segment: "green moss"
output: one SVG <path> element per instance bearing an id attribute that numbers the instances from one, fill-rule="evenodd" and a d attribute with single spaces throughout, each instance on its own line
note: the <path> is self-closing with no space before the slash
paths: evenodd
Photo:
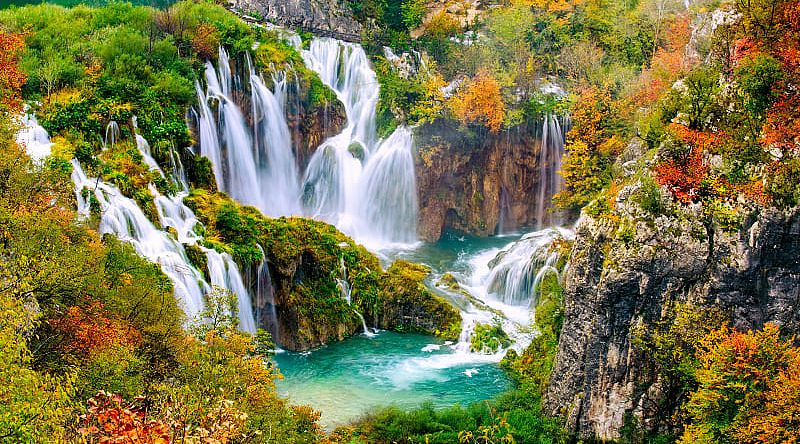
<path id="1" fill-rule="evenodd" d="M 197 245 L 191 244 L 183 245 L 189 260 L 192 265 L 203 273 L 205 279 L 210 282 L 210 279 L 208 267 L 208 259 L 206 255 Z"/>
<path id="2" fill-rule="evenodd" d="M 436 285 L 439 285 L 455 291 L 461 288 L 457 280 L 450 272 L 443 274 L 439 281 Z"/>
<path id="3" fill-rule="evenodd" d="M 563 304 L 563 290 L 555 274 L 548 274 L 541 283 L 541 296 L 536 306 L 534 322 L 535 329 L 538 333 L 533 339 L 530 345 L 519 355 L 511 349 L 500 364 L 518 381 L 540 393 L 546 385 L 552 370 L 564 317 Z"/>
<path id="4" fill-rule="evenodd" d="M 499 320 L 495 320 L 492 324 L 477 323 L 475 327 L 472 335 L 470 339 L 470 350 L 473 352 L 490 354 L 498 351 L 511 345 L 511 340 L 503 329 Z"/>
<path id="5" fill-rule="evenodd" d="M 461 317 L 457 310 L 449 303 L 442 298 L 432 293 L 423 282 L 430 273 L 430 268 L 403 260 L 396 260 L 387 272 L 380 277 L 379 284 L 380 298 L 386 310 L 413 309 L 424 319 L 410 320 L 405 318 L 396 320 L 398 324 L 392 328 L 399 331 L 410 330 L 433 334 L 447 340 L 456 340 L 460 332 Z"/>

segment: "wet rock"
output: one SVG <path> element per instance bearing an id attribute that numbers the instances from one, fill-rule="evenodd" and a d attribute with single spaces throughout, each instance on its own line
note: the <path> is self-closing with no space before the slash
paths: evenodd
<path id="1" fill-rule="evenodd" d="M 415 128 L 416 168 L 420 218 L 419 233 L 422 240 L 435 241 L 447 230 L 478 236 L 484 236 L 536 226 L 540 222 L 548 223 L 557 215 L 545 211 L 539 212 L 539 205 L 535 197 L 541 185 L 538 156 L 541 144 L 535 126 L 519 126 L 494 135 L 482 128 L 466 128 L 453 121 L 440 120 Z M 545 220 L 539 222 L 539 214 Z"/>

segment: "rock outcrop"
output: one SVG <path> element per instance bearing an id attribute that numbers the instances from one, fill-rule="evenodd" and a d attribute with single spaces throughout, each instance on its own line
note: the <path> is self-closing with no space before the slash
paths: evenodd
<path id="1" fill-rule="evenodd" d="M 565 317 L 554 368 L 544 400 L 545 410 L 550 414 L 564 417 L 570 431 L 582 438 L 617 439 L 625 422 L 632 418 L 643 428 L 664 432 L 676 402 L 662 385 L 649 357 L 633 343 L 636 327 L 653 325 L 664 318 L 669 303 L 689 303 L 695 307 L 720 309 L 738 329 L 757 329 L 770 321 L 796 332 L 800 326 L 800 210 L 787 214 L 774 209 L 754 208 L 736 232 L 731 233 L 704 224 L 699 208 L 668 209 L 665 214 L 656 217 L 642 210 L 629 196 L 637 192 L 636 186 L 629 186 L 618 193 L 616 209 L 610 214 L 593 218 L 585 214 L 578 224 L 565 281 Z"/>
<path id="2" fill-rule="evenodd" d="M 314 33 L 319 36 L 329 36 L 348 41 L 360 41 L 362 26 L 354 17 L 346 2 L 325 0 L 228 0 L 231 8 L 256 18 L 265 20 L 277 25 L 291 29 L 298 29 Z"/>
<path id="3" fill-rule="evenodd" d="M 460 333 L 461 319 L 458 310 L 442 298 L 432 293 L 424 283 L 431 271 L 428 267 L 398 259 L 379 279 L 379 293 L 378 304 L 370 310 L 367 306 L 366 316 L 379 328 L 403 331 L 414 331 L 436 335 L 446 340 L 457 340 Z"/>
<path id="4" fill-rule="evenodd" d="M 538 156 L 542 143 L 537 133 L 541 129 L 521 125 L 493 135 L 484 129 L 468 130 L 455 121 L 438 120 L 432 124 L 425 124 L 415 129 L 416 167 L 420 215 L 419 232 L 421 238 L 428 241 L 437 241 L 445 230 L 450 230 L 478 236 L 485 236 L 505 231 L 512 231 L 551 222 L 553 214 L 541 211 L 541 205 L 535 197 L 542 185 Z M 546 190 L 549 196 L 553 190 Z"/>

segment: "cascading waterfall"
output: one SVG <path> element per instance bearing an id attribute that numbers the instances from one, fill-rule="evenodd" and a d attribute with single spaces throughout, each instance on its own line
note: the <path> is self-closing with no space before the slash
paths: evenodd
<path id="1" fill-rule="evenodd" d="M 149 187 L 163 228 L 173 227 L 177 234 L 177 240 L 165 231 L 156 227 L 145 215 L 135 201 L 126 197 L 114 186 L 94 178 L 87 177 L 78 161 L 73 159 L 71 176 L 75 189 L 79 217 L 89 218 L 93 199 L 100 206 L 99 233 L 111 233 L 121 240 L 133 245 L 137 253 L 151 261 L 157 263 L 173 284 L 175 297 L 190 319 L 196 317 L 204 308 L 204 295 L 210 291 L 213 285 L 228 289 L 238 296 L 240 324 L 242 330 L 254 333 L 256 328 L 248 293 L 243 283 L 237 266 L 230 255 L 203 248 L 208 258 L 211 286 L 204 279 L 202 273 L 193 266 L 187 256 L 183 244 L 194 244 L 202 239 L 193 230 L 198 221 L 192 211 L 182 203 L 185 192 L 169 197 L 161 195 L 152 183 Z M 52 144 L 46 131 L 41 127 L 33 116 L 25 116 L 22 120 L 24 127 L 17 135 L 18 141 L 26 147 L 32 158 L 41 160 L 48 155 Z M 135 133 L 137 146 L 149 167 L 164 174 L 150 155 L 148 142 Z M 112 146 L 119 141 L 119 128 L 114 121 L 106 129 L 106 146 Z M 136 128 L 135 117 L 132 125 Z"/>
<path id="2" fill-rule="evenodd" d="M 51 150 L 53 143 L 50 142 L 49 137 L 45 129 L 40 126 L 34 115 L 26 114 L 21 118 L 22 128 L 16 135 L 16 139 L 19 144 L 25 147 L 26 152 L 31 159 L 38 163 L 51 154 Z"/>
<path id="3" fill-rule="evenodd" d="M 562 228 L 550 228 L 527 234 L 501 251 L 497 255 L 489 264 L 491 270 L 486 280 L 486 289 L 488 294 L 504 304 L 518 306 L 530 306 L 536 304 L 542 279 L 549 273 L 559 274 L 556 265 L 562 254 L 552 247 L 554 241 L 560 239 L 568 239 L 573 236 L 572 231 Z"/>
<path id="4" fill-rule="evenodd" d="M 539 176 L 539 183 L 536 195 L 536 219 L 537 229 L 540 230 L 548 226 L 557 225 L 561 222 L 558 214 L 552 213 L 548 214 L 552 197 L 561 190 L 563 181 L 560 174 L 562 158 L 564 154 L 564 135 L 561 125 L 557 116 L 549 115 L 544 118 L 542 125 L 541 142 L 538 160 Z"/>
<path id="5" fill-rule="evenodd" d="M 230 255 L 226 253 L 220 253 L 212 249 L 200 247 L 206 255 L 208 259 L 208 268 L 211 284 L 218 287 L 227 289 L 238 296 L 238 304 L 239 328 L 243 331 L 255 333 L 257 329 L 249 297 L 249 293 L 244 284 L 237 266 Z"/>
<path id="6" fill-rule="evenodd" d="M 237 91 L 243 92 L 232 70 L 228 54 L 221 47 L 217 69 L 208 61 L 205 69 L 206 91 L 196 83 L 199 106 L 197 111 L 201 153 L 210 159 L 220 188 L 242 203 L 254 205 L 270 216 L 305 215 L 328 221 L 365 244 L 379 248 L 391 244 L 409 244 L 417 241 L 417 206 L 411 130 L 402 126 L 381 144 L 376 134 L 375 119 L 379 88 L 377 78 L 363 49 L 357 45 L 324 38 L 311 41 L 310 49 L 301 52 L 308 67 L 318 73 L 323 83 L 330 87 L 344 105 L 347 123 L 341 133 L 328 139 L 313 153 L 306 171 L 301 173 L 298 168 L 284 109 L 287 81 L 285 73 L 272 74 L 273 91 L 267 87 L 248 59 L 252 125 L 248 126 L 241 110 L 230 95 Z"/>
<path id="7" fill-rule="evenodd" d="M 233 88 L 233 79 L 228 56 L 224 49 L 220 47 L 219 56 L 219 68 L 216 72 L 210 61 L 206 63 L 205 75 L 207 83 L 207 94 L 203 95 L 201 90 L 198 86 L 198 98 L 201 104 L 200 118 L 207 121 L 200 123 L 201 131 L 200 138 L 201 154 L 206 155 L 215 165 L 215 175 L 220 188 L 242 203 L 255 206 L 263 210 L 264 206 L 263 191 L 259 185 L 256 162 L 249 128 L 247 127 L 243 113 L 230 96 L 230 92 Z M 219 125 L 213 123 L 214 117 L 208 106 L 208 99 L 216 99 Z"/>
<path id="8" fill-rule="evenodd" d="M 291 136 L 283 107 L 287 80 L 284 72 L 272 76 L 275 93 L 268 89 L 253 67 L 250 67 L 250 82 L 252 94 L 254 144 L 259 174 L 259 187 L 265 191 L 263 212 L 270 216 L 293 215 L 301 215 L 299 172 L 291 144 Z"/>
<path id="9" fill-rule="evenodd" d="M 237 296 L 239 320 L 239 328 L 243 331 L 255 333 L 257 329 L 253 313 L 250 294 L 243 282 L 239 268 L 231 256 L 226 253 L 222 253 L 200 246 L 207 258 L 207 263 L 211 287 L 204 282 L 203 288 L 207 293 L 214 286 L 226 289 Z M 195 231 L 195 225 L 199 223 L 193 212 L 182 202 L 187 193 L 182 192 L 170 197 L 161 195 L 151 183 L 150 190 L 153 194 L 163 230 L 169 227 L 174 229 L 181 244 L 196 244 L 203 239 Z"/>
<path id="10" fill-rule="evenodd" d="M 411 151 L 413 142 L 411 132 L 407 127 L 400 127 L 385 141 L 378 143 L 375 125 L 375 116 L 379 90 L 377 78 L 361 46 L 326 38 L 319 38 L 311 41 L 309 49 L 302 52 L 303 58 L 308 67 L 318 73 L 323 83 L 330 87 L 344 105 L 348 123 L 341 133 L 325 141 L 314 153 L 304 176 L 303 196 L 306 209 L 312 216 L 326 220 L 365 244 L 379 248 L 391 244 L 415 243 L 418 213 L 414 167 Z"/>
<path id="11" fill-rule="evenodd" d="M 357 200 L 357 213 L 360 217 L 354 221 L 359 238 L 378 241 L 385 239 L 401 243 L 414 243 L 417 239 L 418 208 L 413 156 L 410 148 L 413 142 L 411 131 L 405 127 L 400 127 L 390 137 L 380 144 L 378 151 L 369 159 L 361 179 L 361 185 L 365 192 L 363 197 Z"/>
<path id="12" fill-rule="evenodd" d="M 203 297 L 206 291 L 201 284 L 203 281 L 202 274 L 191 265 L 181 243 L 153 225 L 134 201 L 124 196 L 112 185 L 86 176 L 77 160 L 73 160 L 72 180 L 74 184 L 79 213 L 88 216 L 90 208 L 89 197 L 83 190 L 87 189 L 99 203 L 102 214 L 99 229 L 100 233 L 111 233 L 123 241 L 131 243 L 139 254 L 151 261 L 158 263 L 163 271 L 173 283 L 175 296 L 190 318 L 197 316 L 203 309 Z"/>
<path id="13" fill-rule="evenodd" d="M 232 98 L 232 92 L 241 90 L 233 76 L 229 58 L 223 47 L 219 49 L 219 65 L 216 70 L 210 61 L 206 63 L 205 75 L 207 86 L 205 93 L 197 82 L 196 89 L 200 106 L 198 112 L 200 144 L 200 152 L 211 160 L 217 182 L 222 190 L 227 192 L 238 201 L 258 207 L 265 214 L 270 216 L 301 215 L 299 173 L 291 144 L 291 138 L 283 107 L 285 97 L 286 79 L 282 72 L 273 76 L 275 92 L 266 87 L 262 78 L 258 75 L 250 62 L 249 83 L 252 106 L 252 127 L 248 126 L 242 111 Z M 216 117 L 209 105 L 209 101 L 217 101 Z"/>

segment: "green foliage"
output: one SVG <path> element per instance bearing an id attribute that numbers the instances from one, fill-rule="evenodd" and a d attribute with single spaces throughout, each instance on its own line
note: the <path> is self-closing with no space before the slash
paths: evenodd
<path id="1" fill-rule="evenodd" d="M 763 116 L 766 110 L 770 107 L 777 97 L 777 87 L 784 76 L 782 66 L 775 58 L 767 54 L 758 53 L 740 61 L 734 72 L 741 92 L 744 98 L 744 108 L 755 116 Z"/>
<path id="2" fill-rule="evenodd" d="M 205 300 L 205 308 L 194 320 L 189 330 L 196 338 L 205 338 L 212 330 L 217 334 L 225 334 L 225 332 L 238 329 L 238 295 L 235 294 L 223 288 L 215 286 L 210 293 L 207 294 Z"/>
<path id="3" fill-rule="evenodd" d="M 642 324 L 632 328 L 631 335 L 634 348 L 644 353 L 645 357 L 653 363 L 665 391 L 664 402 L 656 406 L 664 412 L 674 412 L 679 409 L 683 409 L 687 394 L 697 387 L 696 373 L 701 364 L 696 354 L 702 338 L 725 323 L 725 316 L 718 310 L 699 309 L 689 303 L 677 303 L 667 306 L 664 317 L 653 322 L 649 326 Z"/>
<path id="4" fill-rule="evenodd" d="M 502 328 L 502 325 L 499 319 L 495 319 L 492 324 L 486 324 L 480 323 L 476 324 L 470 339 L 470 351 L 480 353 L 494 353 L 511 345 L 511 340 Z"/>
<path id="5" fill-rule="evenodd" d="M 567 434 L 557 422 L 543 416 L 539 404 L 541 400 L 524 387 L 499 396 L 498 400 L 472 404 L 466 407 L 456 406 L 436 411 L 431 404 L 424 404 L 416 409 L 405 411 L 392 407 L 386 408 L 364 417 L 351 427 L 338 429 L 333 433 L 340 438 L 340 442 L 367 442 L 377 444 L 401 443 L 406 444 L 450 444 L 456 442 L 509 442 L 507 441 L 481 441 L 479 437 L 487 433 L 498 432 L 497 426 L 513 438 L 513 442 L 528 443 L 567 443 Z M 470 436 L 478 440 L 472 441 L 461 441 Z"/>
<path id="6" fill-rule="evenodd" d="M 792 158 L 786 160 L 779 165 L 775 167 L 767 177 L 767 182 L 766 187 L 777 205 L 782 208 L 792 208 L 800 202 L 800 158 Z"/>
<path id="7" fill-rule="evenodd" d="M 668 208 L 668 203 L 665 199 L 660 187 L 655 181 L 650 174 L 645 174 L 641 180 L 641 185 L 637 193 L 633 198 L 636 203 L 644 210 L 655 216 L 664 215 Z"/>
<path id="8" fill-rule="evenodd" d="M 423 0 L 406 0 L 401 3 L 402 16 L 404 25 L 409 29 L 413 29 L 422 24 L 426 11 L 426 2 Z"/>
<path id="9" fill-rule="evenodd" d="M 382 57 L 377 57 L 375 63 L 375 71 L 381 86 L 379 96 L 377 116 L 378 132 L 379 136 L 384 137 L 391 133 L 397 125 L 393 118 L 405 123 L 411 116 L 413 107 L 424 95 L 424 88 L 415 77 L 404 78 L 394 69 L 389 61 Z"/>
<path id="10" fill-rule="evenodd" d="M 534 326 L 538 333 L 533 339 L 530 345 L 519 355 L 510 351 L 501 363 L 515 378 L 536 393 L 541 394 L 547 384 L 554 362 L 560 333 L 563 322 L 563 290 L 558 281 L 557 275 L 549 274 L 544 277 L 539 291 L 541 295 L 537 304 L 535 312 Z"/>
<path id="11" fill-rule="evenodd" d="M 24 332 L 30 333 L 37 321 L 37 317 L 32 310 L 24 305 L 22 299 L 15 298 L 7 291 L 0 291 L 0 382 L 3 388 L 0 392 L 0 436 L 6 442 L 43 442 L 65 439 L 65 422 L 70 412 L 73 375 L 68 374 L 59 378 L 30 369 L 31 355 Z M 6 275 L 6 270 L 0 269 L 0 275 Z"/>

